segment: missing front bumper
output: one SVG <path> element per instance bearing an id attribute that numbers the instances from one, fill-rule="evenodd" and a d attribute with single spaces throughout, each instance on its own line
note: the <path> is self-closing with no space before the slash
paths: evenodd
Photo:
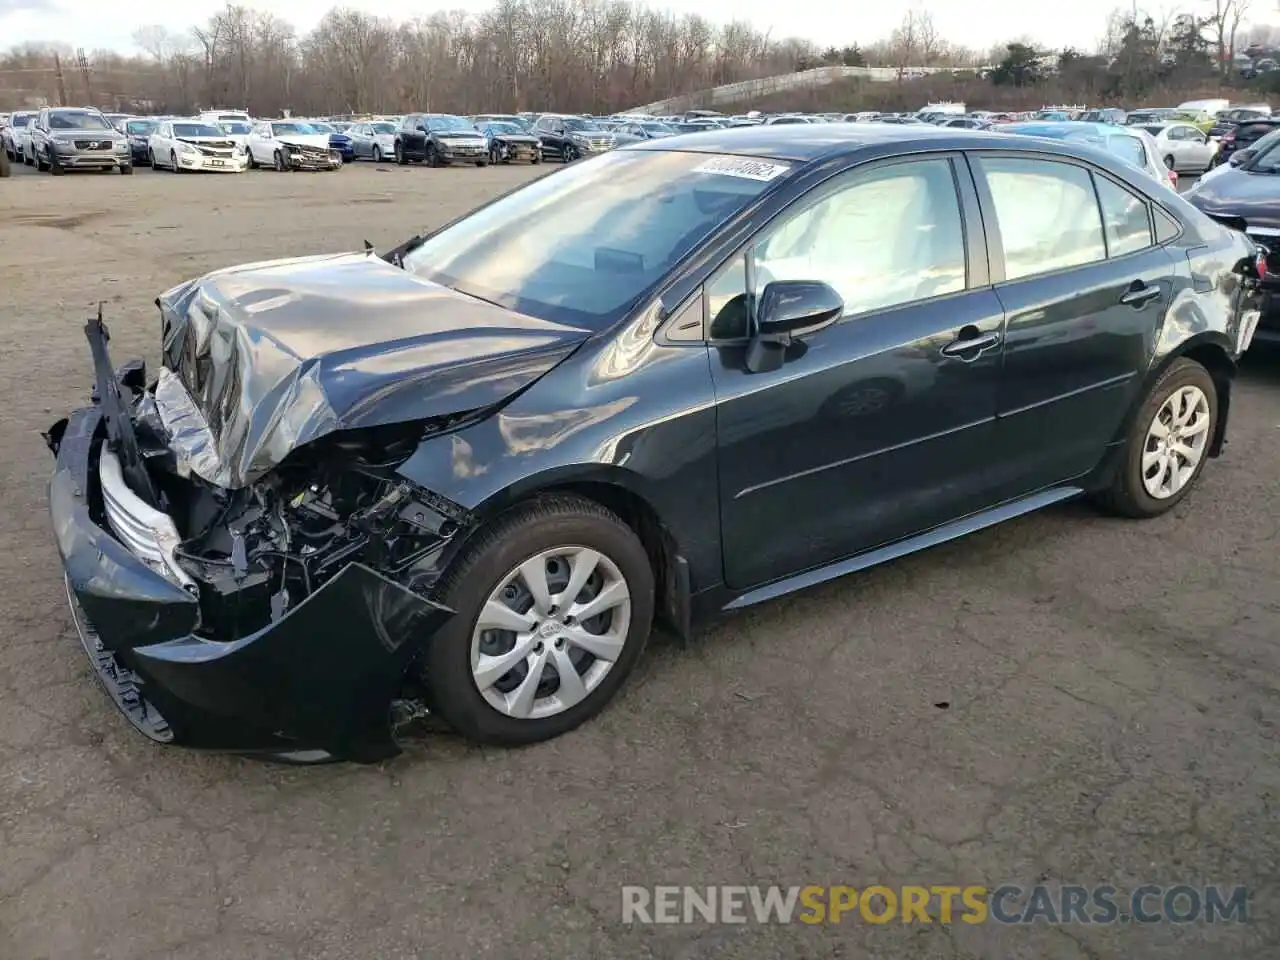
<path id="1" fill-rule="evenodd" d="M 411 665 L 452 612 L 361 564 L 351 563 L 302 602 L 262 630 L 232 642 L 215 642 L 198 634 L 198 600 L 135 555 L 105 529 L 95 507 L 98 490 L 95 467 L 102 415 L 97 406 L 76 411 L 57 433 L 57 461 L 49 492 L 50 511 L 76 627 L 96 675 L 134 727 L 154 741 L 208 749 L 288 756 L 324 755 L 363 762 L 383 760 L 399 752 L 390 711 Z"/>

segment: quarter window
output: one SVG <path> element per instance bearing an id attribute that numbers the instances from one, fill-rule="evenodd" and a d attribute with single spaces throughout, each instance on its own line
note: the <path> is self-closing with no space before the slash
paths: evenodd
<path id="1" fill-rule="evenodd" d="M 1082 167 L 1050 161 L 1002 157 L 981 159 L 980 164 L 993 200 L 1003 248 L 1006 279 L 1010 280 L 1104 260 L 1106 255 L 1101 217 L 1089 172 Z"/>
<path id="2" fill-rule="evenodd" d="M 1153 242 L 1151 225 L 1146 202 L 1105 177 L 1094 176 L 1102 213 L 1108 252 L 1111 257 L 1121 256 L 1151 246 Z"/>

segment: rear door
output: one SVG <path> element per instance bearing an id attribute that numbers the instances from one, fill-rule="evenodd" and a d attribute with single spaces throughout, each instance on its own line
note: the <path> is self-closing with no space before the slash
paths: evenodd
<path id="1" fill-rule="evenodd" d="M 1029 155 L 992 154 L 974 155 L 973 162 L 991 242 L 993 280 L 1007 316 L 997 435 L 1003 494 L 1013 496 L 1068 482 L 1087 473 L 1098 463 L 1133 401 L 1155 350 L 1156 339 L 1173 295 L 1174 256 L 1156 242 L 1152 206 L 1146 197 L 1090 165 Z"/>
<path id="2" fill-rule="evenodd" d="M 999 381 L 1003 309 L 987 281 L 987 263 L 973 184 L 962 156 L 936 155 L 862 165 L 819 186 L 782 213 L 705 287 L 712 370 L 717 397 L 722 535 L 727 583 L 745 588 L 866 551 L 984 508 L 992 502 L 989 468 Z M 751 373 L 743 363 L 752 323 L 749 307 L 771 280 L 818 280 L 832 285 L 845 302 L 844 316 L 795 344 L 778 370 Z"/>

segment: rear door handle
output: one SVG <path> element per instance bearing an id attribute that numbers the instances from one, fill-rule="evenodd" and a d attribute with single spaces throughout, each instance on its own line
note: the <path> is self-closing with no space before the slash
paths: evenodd
<path id="1" fill-rule="evenodd" d="M 1121 304 L 1137 307 L 1143 306 L 1149 302 L 1160 297 L 1162 292 L 1158 286 L 1137 285 L 1141 282 L 1136 280 L 1134 285 L 1120 299 Z"/>
<path id="2" fill-rule="evenodd" d="M 1000 343 L 1000 336 L 997 332 L 981 333 L 976 326 L 967 325 L 959 331 L 959 335 L 956 339 L 942 347 L 940 351 L 945 356 L 959 358 L 967 362 L 975 360 L 984 352 Z"/>

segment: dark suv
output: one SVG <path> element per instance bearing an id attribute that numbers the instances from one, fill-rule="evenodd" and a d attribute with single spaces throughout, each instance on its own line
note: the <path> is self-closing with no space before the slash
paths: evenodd
<path id="1" fill-rule="evenodd" d="M 597 121 L 577 116 L 544 114 L 537 120 L 533 132 L 541 140 L 543 156 L 548 159 L 557 159 L 567 163 L 588 155 L 606 152 L 616 146 L 616 139 L 613 134 L 601 128 Z"/>
<path id="2" fill-rule="evenodd" d="M 32 125 L 31 142 L 37 168 L 42 171 L 48 170 L 58 176 L 69 169 L 118 170 L 123 174 L 131 174 L 133 169 L 129 142 L 125 135 L 116 129 L 100 111 L 87 108 L 43 108 Z"/>
<path id="3" fill-rule="evenodd" d="M 463 117 L 444 114 L 406 114 L 394 139 L 395 161 L 402 165 L 410 161 L 425 162 L 432 166 L 441 166 L 453 163 L 473 163 L 481 168 L 489 163 L 489 150 L 486 138 Z"/>
<path id="4" fill-rule="evenodd" d="M 1280 128 L 1280 118 L 1258 118 L 1239 123 L 1224 133 L 1219 142 L 1219 150 L 1214 159 L 1214 166 L 1226 162 L 1236 152 L 1250 148 L 1263 137 Z"/>

